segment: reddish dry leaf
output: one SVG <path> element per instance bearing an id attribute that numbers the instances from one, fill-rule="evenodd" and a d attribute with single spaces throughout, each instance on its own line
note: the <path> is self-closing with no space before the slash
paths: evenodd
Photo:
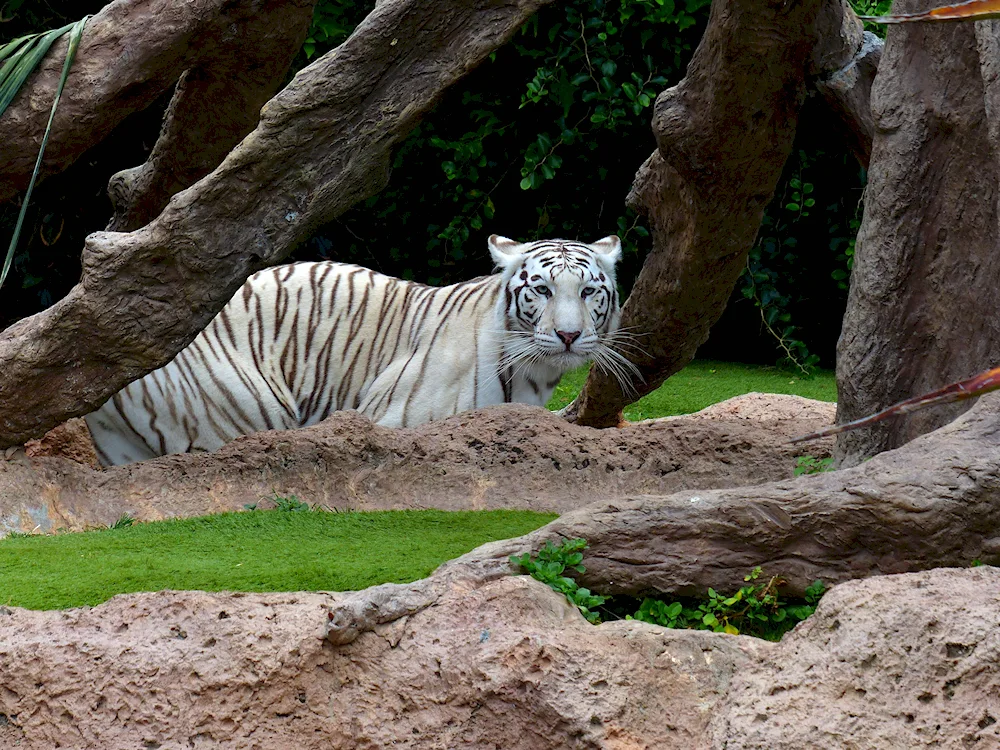
<path id="1" fill-rule="evenodd" d="M 863 20 L 886 24 L 923 21 L 971 20 L 981 20 L 993 18 L 1000 18 L 1000 0 L 967 0 L 967 2 L 944 6 L 920 13 L 892 15 L 875 17 L 865 16 L 859 16 Z"/>
<path id="2" fill-rule="evenodd" d="M 933 405 L 950 403 L 975 397 L 1000 388 L 1000 366 L 962 381 L 956 382 L 926 394 L 905 400 L 876 413 L 842 425 L 837 425 L 793 439 L 791 443 L 798 443 L 833 435 L 868 426 L 894 416 L 906 414 Z"/>

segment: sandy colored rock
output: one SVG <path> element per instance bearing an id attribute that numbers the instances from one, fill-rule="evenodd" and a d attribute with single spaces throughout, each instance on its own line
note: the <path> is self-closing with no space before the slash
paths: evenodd
<path id="1" fill-rule="evenodd" d="M 64 458 L 97 470 L 101 468 L 86 422 L 81 418 L 74 418 L 54 428 L 37 440 L 28 441 L 24 447 L 25 455 L 34 458 L 48 456 L 54 456 Z"/>
<path id="2" fill-rule="evenodd" d="M 983 567 L 971 569 L 942 569 L 916 574 L 877 577 L 838 586 L 826 595 L 818 612 L 789 635 L 753 670 L 741 670 L 734 678 L 725 710 L 720 711 L 712 729 L 713 745 L 774 750 L 866 748 L 996 748 L 1000 743 L 1000 569 Z"/>
<path id="3" fill-rule="evenodd" d="M 1000 637 L 997 632 L 1000 569 L 934 570 L 845 583 L 828 593 L 815 615 L 776 644 L 740 636 L 668 629 L 624 620 L 591 627 L 560 595 L 524 576 L 479 580 L 456 561 L 439 574 L 439 594 L 408 616 L 386 622 L 339 646 L 324 638 L 329 617 L 353 595 L 168 592 L 119 596 L 96 608 L 52 612 L 0 609 L 0 712 L 9 718 L 0 738 L 16 737 L 24 748 L 298 748 L 407 748 L 493 750 L 768 748 L 839 748 L 993 747 L 1000 738 L 995 720 L 1000 713 Z"/>
<path id="4" fill-rule="evenodd" d="M 322 594 L 237 595 L 178 592 L 121 596 L 97 608 L 55 612 L 12 610 L 0 619 L 0 668 L 5 676 L 0 708 L 24 732 L 26 748 L 297 748 L 499 748 L 518 750 L 578 748 L 691 747 L 703 733 L 732 676 L 768 644 L 622 622 L 594 628 L 552 590 L 526 577 L 511 577 L 481 585 L 454 586 L 431 608 L 337 648 L 322 638 L 327 609 L 337 596 Z"/>
<path id="5" fill-rule="evenodd" d="M 749 395 L 712 407 L 710 412 L 602 431 L 570 424 L 544 409 L 519 405 L 493 407 L 410 429 L 381 428 L 354 412 L 339 413 L 317 426 L 293 431 L 260 433 L 242 438 L 211 454 L 174 455 L 99 472 L 61 458 L 35 458 L 18 454 L 0 463 L 0 529 L 53 531 L 113 523 L 124 511 L 141 520 L 238 510 L 277 494 L 294 495 L 312 505 L 361 510 L 412 508 L 471 509 L 518 508 L 564 512 L 597 500 L 647 493 L 665 493 L 693 487 L 736 487 L 792 477 L 797 454 L 829 455 L 833 440 L 800 446 L 787 446 L 787 439 L 831 423 L 834 406 L 797 397 Z"/>

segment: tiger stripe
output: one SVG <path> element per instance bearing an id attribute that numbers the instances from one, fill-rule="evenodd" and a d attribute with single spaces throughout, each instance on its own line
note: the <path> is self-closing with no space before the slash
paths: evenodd
<path id="1" fill-rule="evenodd" d="M 288 429 L 315 424 L 337 410 L 356 409 L 384 426 L 411 426 L 469 409 L 511 401 L 545 404 L 563 371 L 599 354 L 601 337 L 617 329 L 618 308 L 613 268 L 621 249 L 615 237 L 591 245 L 561 240 L 524 244 L 492 236 L 489 247 L 502 272 L 441 288 L 389 277 L 358 266 L 331 262 L 291 264 L 255 273 L 203 332 L 168 364 L 126 387 L 87 418 L 102 463 L 109 466 L 176 452 L 213 450 L 238 436 L 265 429 Z M 578 344 L 559 341 L 567 330 L 580 339 Z"/>

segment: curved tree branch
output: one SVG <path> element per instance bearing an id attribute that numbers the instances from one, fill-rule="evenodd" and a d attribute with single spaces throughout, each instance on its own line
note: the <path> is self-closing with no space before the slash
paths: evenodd
<path id="1" fill-rule="evenodd" d="M 643 377 L 632 382 L 635 393 L 627 397 L 613 379 L 595 369 L 568 417 L 582 424 L 601 427 L 618 425 L 622 408 L 636 397 L 652 391 L 691 360 L 722 312 L 742 269 L 793 143 L 799 109 L 806 94 L 807 79 L 845 67 L 862 46 L 862 24 L 842 0 L 808 0 L 792 4 L 770 0 L 718 0 L 713 5 L 708 27 L 682 82 L 658 96 L 652 125 L 659 149 L 640 167 L 626 203 L 648 218 L 654 244 L 624 309 L 622 325 L 638 332 L 646 356 L 634 358 Z"/>
<path id="2" fill-rule="evenodd" d="M 281 260 L 316 228 L 382 188 L 388 180 L 391 151 L 449 87 L 508 39 L 546 0 L 479 0 L 475 1 L 385 0 L 342 45 L 307 68 L 262 109 L 259 126 L 237 146 L 214 172 L 171 199 L 161 216 L 132 234 L 96 233 L 86 240 L 81 281 L 64 299 L 46 311 L 14 325 L 0 335 L 0 447 L 19 444 L 69 417 L 89 412 L 127 383 L 166 363 L 192 339 L 228 301 L 250 273 Z"/>
<path id="3" fill-rule="evenodd" d="M 104 139 L 127 115 L 144 109 L 188 69 L 228 71 L 230 91 L 239 100 L 267 99 L 262 91 L 273 93 L 305 33 L 311 19 L 314 0 L 188 0 L 182 4 L 167 0 L 115 0 L 88 21 L 53 124 L 41 177 L 62 171 L 89 148 Z M 5 161 L 0 172 L 0 202 L 26 189 L 60 73 L 67 41 L 59 40 L 0 120 Z M 219 118 L 219 131 L 208 135 L 214 141 L 230 130 L 226 115 L 203 101 L 202 106 Z M 257 103 L 239 138 L 246 134 L 256 120 Z M 233 68 L 238 59 L 243 64 L 238 71 Z M 209 169 L 222 160 L 220 154 Z"/>

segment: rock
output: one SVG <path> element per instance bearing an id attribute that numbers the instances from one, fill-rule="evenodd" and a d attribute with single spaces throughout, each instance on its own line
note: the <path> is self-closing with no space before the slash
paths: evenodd
<path id="1" fill-rule="evenodd" d="M 125 511 L 140 521 L 241 509 L 274 494 L 293 495 L 312 505 L 361 510 L 416 508 L 465 509 L 521 508 L 565 513 L 595 500 L 700 487 L 734 487 L 792 477 L 797 454 L 829 455 L 833 440 L 802 446 L 787 446 L 787 438 L 826 426 L 832 419 L 834 405 L 794 397 L 751 394 L 688 417 L 677 417 L 602 431 L 570 424 L 546 410 L 522 405 L 492 407 L 412 429 L 397 430 L 379 427 L 355 412 L 339 412 L 318 426 L 285 432 L 264 432 L 238 439 L 215 453 L 167 456 L 142 463 L 98 471 L 61 458 L 22 456 L 0 462 L 0 529 L 49 531 L 111 524 Z"/>
<path id="2" fill-rule="evenodd" d="M 24 733 L 26 748 L 152 747 L 271 748 L 494 748 L 536 750 L 569 748 L 690 747 L 702 736 L 732 677 L 770 644 L 626 622 L 594 628 L 560 595 L 527 577 L 509 577 L 477 586 L 453 587 L 429 608 L 337 648 L 322 638 L 327 609 L 338 597 L 330 594 L 245 595 L 169 592 L 120 596 L 97 608 L 55 612 L 14 611 L 0 621 L 0 670 L 5 675 L 0 707 Z"/>
<path id="3" fill-rule="evenodd" d="M 1000 445 L 995 438 L 1000 410 L 1000 394 L 988 394 L 956 421 L 897 450 L 882 453 L 857 467 L 743 488 L 685 490 L 668 495 L 650 494 L 611 498 L 568 513 L 521 540 L 526 547 L 537 547 L 546 539 L 583 537 L 589 541 L 587 570 L 582 583 L 614 593 L 637 594 L 650 590 L 689 594 L 731 587 L 756 565 L 786 578 L 791 591 L 801 593 L 817 577 L 830 584 L 864 577 L 952 566 L 966 567 L 974 560 L 1000 565 Z"/>
<path id="4" fill-rule="evenodd" d="M 835 587 L 824 597 L 816 614 L 797 627 L 753 670 L 740 670 L 733 679 L 727 704 L 712 725 L 714 745 L 744 748 L 839 750 L 845 748 L 998 747 L 1000 739 L 1000 569 L 983 567 L 971 569 L 940 569 L 923 573 L 876 577 Z"/>
<path id="5" fill-rule="evenodd" d="M 180 592 L 122 595 L 96 608 L 49 612 L 0 608 L 0 711 L 10 724 L 0 727 L 0 742 L 15 731 L 24 748 L 202 747 L 207 748 L 406 748 L 494 750 L 767 748 L 839 748 L 990 747 L 1000 741 L 1000 639 L 997 628 L 1000 569 L 934 570 L 844 583 L 827 594 L 815 615 L 776 644 L 741 636 L 667 629 L 629 620 L 590 626 L 564 598 L 528 577 L 475 578 L 475 567 L 457 561 L 427 580 L 396 588 L 396 596 L 409 601 L 437 578 L 436 594 L 405 615 L 363 630 L 354 641 L 337 646 L 325 637 L 330 616 L 357 594 L 243 594 Z"/>
<path id="6" fill-rule="evenodd" d="M 101 468 L 86 422 L 81 418 L 74 418 L 52 429 L 39 439 L 28 441 L 24 447 L 26 455 L 33 458 L 48 456 L 56 456 L 70 460 L 97 470 Z"/>

